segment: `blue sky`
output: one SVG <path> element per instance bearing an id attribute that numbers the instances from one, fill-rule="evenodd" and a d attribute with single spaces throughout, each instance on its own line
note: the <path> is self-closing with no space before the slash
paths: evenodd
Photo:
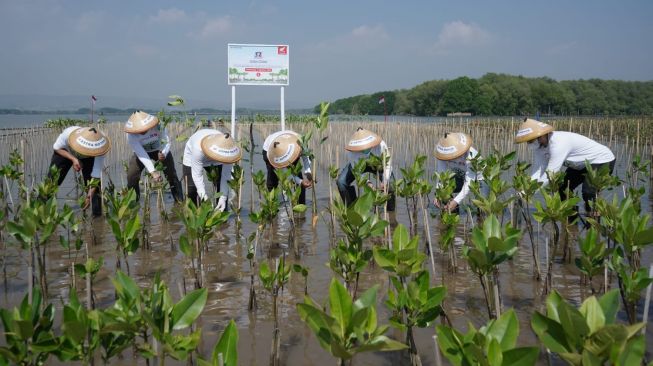
<path id="1" fill-rule="evenodd" d="M 180 94 L 195 105 L 222 108 L 230 106 L 230 89 L 226 81 L 228 43 L 290 44 L 291 83 L 286 89 L 286 108 L 311 107 L 320 101 L 382 90 L 408 88 L 427 80 L 454 78 L 460 76 L 480 77 L 489 71 L 530 76 L 549 76 L 559 80 L 597 77 L 606 79 L 653 80 L 653 20 L 653 1 L 400 1 L 247 1 L 118 1 L 0 0 L 0 95 L 88 95 L 128 97 L 137 106 L 141 100 L 161 98 L 163 104 L 169 94 Z M 238 107 L 274 107 L 278 105 L 279 87 L 238 87 Z"/>

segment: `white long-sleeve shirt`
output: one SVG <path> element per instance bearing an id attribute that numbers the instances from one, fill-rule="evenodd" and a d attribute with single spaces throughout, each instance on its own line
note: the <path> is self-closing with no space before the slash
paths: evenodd
<path id="1" fill-rule="evenodd" d="M 471 146 L 468 152 L 455 159 L 445 161 L 437 159 L 436 170 L 439 173 L 449 170 L 455 172 L 453 173 L 464 175 L 464 182 L 460 191 L 453 199 L 458 205 L 462 202 L 468 194 L 470 190 L 470 183 L 474 180 L 483 180 L 482 174 L 475 172 L 472 168 L 471 160 L 479 154 L 476 149 Z"/>
<path id="2" fill-rule="evenodd" d="M 294 131 L 288 130 L 284 130 L 282 131 L 278 131 L 269 135 L 264 141 L 262 148 L 265 154 L 268 151 L 270 146 L 274 140 L 279 136 L 283 134 L 291 134 L 297 136 L 299 139 L 300 135 Z M 305 175 L 311 173 L 311 162 L 309 158 L 305 156 L 301 156 L 302 172 Z M 294 175 L 293 180 L 298 186 L 303 180 L 298 177 Z"/>
<path id="3" fill-rule="evenodd" d="M 68 140 L 73 131 L 81 127 L 78 126 L 72 126 L 63 130 L 56 140 L 53 145 L 53 149 L 56 150 L 64 149 L 76 156 L 80 156 L 81 155 L 71 149 L 68 143 Z M 94 163 L 91 175 L 92 178 L 101 178 L 102 169 L 104 165 L 104 156 L 98 156 L 94 158 Z"/>
<path id="4" fill-rule="evenodd" d="M 562 131 L 553 131 L 549 138 L 548 147 L 539 147 L 533 151 L 533 156 L 534 160 L 532 178 L 533 179 L 543 183 L 548 183 L 547 171 L 554 173 L 560 171 L 563 165 L 565 165 L 573 169 L 584 169 L 586 161 L 592 164 L 597 164 L 608 163 L 616 158 L 609 148 L 586 137 L 575 133 Z"/>
<path id="5" fill-rule="evenodd" d="M 227 183 L 231 176 L 232 164 L 223 164 L 212 160 L 205 155 L 201 147 L 201 140 L 208 135 L 223 134 L 220 131 L 212 129 L 200 129 L 190 137 L 185 146 L 182 164 L 191 168 L 191 175 L 199 196 L 202 199 L 207 199 L 203 172 L 205 167 L 222 165 L 222 170 L 221 174 L 220 187 L 221 191 L 228 192 L 228 185 Z"/>
<path id="6" fill-rule="evenodd" d="M 378 145 L 370 149 L 370 154 L 381 158 L 384 152 L 389 155 L 386 159 L 385 166 L 383 170 L 383 181 L 388 182 L 392 173 L 391 157 L 386 143 L 382 140 Z M 360 152 L 347 151 L 347 161 L 353 168 L 359 160 L 368 158 L 369 155 L 359 151 Z"/>
<path id="7" fill-rule="evenodd" d="M 171 145 L 167 129 L 164 128 L 162 132 L 159 124 L 142 134 L 137 134 L 127 133 L 127 139 L 129 144 L 138 158 L 145 167 L 149 173 L 154 172 L 155 168 L 154 163 L 148 155 L 149 152 L 160 151 L 165 156 L 170 151 Z"/>

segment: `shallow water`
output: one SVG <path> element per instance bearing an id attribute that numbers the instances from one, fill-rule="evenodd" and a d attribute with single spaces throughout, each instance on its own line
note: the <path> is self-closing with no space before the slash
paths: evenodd
<path id="1" fill-rule="evenodd" d="M 250 211 L 250 186 L 247 172 L 243 195 L 242 228 L 237 234 L 233 217 L 217 231 L 216 235 L 210 242 L 205 261 L 206 283 L 209 293 L 207 304 L 198 322 L 203 331 L 200 354 L 209 355 L 218 335 L 232 318 L 236 321 L 240 335 L 238 348 L 240 365 L 258 365 L 267 363 L 269 359 L 273 323 L 271 297 L 262 287 L 257 286 L 258 308 L 252 312 L 247 311 L 251 269 L 246 258 L 246 237 L 257 229 L 247 218 Z M 258 261 L 265 260 L 269 250 L 275 258 L 285 253 L 289 260 L 310 268 L 308 283 L 309 294 L 320 303 L 325 302 L 329 282 L 334 275 L 327 266 L 330 236 L 327 224 L 329 216 L 324 210 L 328 205 L 329 192 L 324 162 L 319 168 L 317 195 L 321 216 L 314 229 L 311 224 L 311 214 L 299 222 L 295 234 L 301 257 L 295 259 L 291 249 L 281 249 L 288 241 L 289 223 L 285 213 L 281 212 L 270 237 L 264 235 L 259 245 Z M 140 249 L 129 258 L 130 275 L 145 288 L 157 272 L 161 273 L 175 299 L 179 299 L 184 276 L 190 279 L 189 264 L 177 247 L 178 236 L 184 232 L 183 224 L 171 213 L 169 222 L 164 222 L 156 213 L 156 196 L 152 195 L 152 216 L 149 228 L 151 249 Z M 457 234 L 458 272 L 450 273 L 447 269 L 446 255 L 437 250 L 438 232 L 436 220 L 430 220 L 432 239 L 436 254 L 436 272 L 432 278 L 435 285 L 446 284 L 448 291 L 446 309 L 455 327 L 464 332 L 469 321 L 477 327 L 487 322 L 487 312 L 479 280 L 468 268 L 461 254 L 461 247 L 470 228 L 464 216 Z M 301 275 L 293 274 L 289 283 L 280 296 L 279 314 L 281 327 L 281 363 L 291 365 L 312 365 L 335 364 L 335 359 L 322 349 L 310 330 L 302 323 L 295 310 L 295 304 L 302 301 L 304 294 L 304 283 Z M 513 260 L 500 266 L 501 291 L 504 310 L 513 306 L 522 325 L 518 345 L 532 345 L 538 342 L 530 327 L 530 314 L 541 307 L 541 283 L 533 280 L 530 241 L 525 233 L 518 253 Z M 107 307 L 113 303 L 114 293 L 110 279 L 115 271 L 115 239 L 103 217 L 89 221 L 86 242 L 96 242 L 90 249 L 92 258 L 104 257 L 105 265 L 94 281 L 97 307 Z M 48 276 L 51 299 L 59 310 L 67 299 L 71 280 L 69 271 L 71 257 L 56 241 L 48 246 Z M 25 256 L 13 244 L 7 249 L 8 281 L 0 305 L 5 308 L 17 304 L 26 292 Z M 566 299 L 579 304 L 589 291 L 580 285 L 580 274 L 573 264 L 561 263 L 559 256 L 554 268 L 554 286 Z M 378 300 L 379 323 L 386 323 L 389 315 L 383 303 L 388 287 L 388 275 L 377 266 L 368 266 L 360 278 L 360 291 L 375 285 L 380 285 Z M 354 365 L 388 365 L 409 363 L 400 352 L 360 354 L 354 358 Z M 433 342 L 434 329 L 415 329 L 416 342 L 424 365 L 434 365 Z M 59 192 L 60 200 L 72 205 L 75 194 L 71 173 Z M 397 222 L 409 224 L 404 200 L 398 197 Z M 414 151 L 404 159 L 398 154 L 394 161 L 395 170 L 411 163 Z M 120 167 L 113 165 L 108 171 L 117 186 L 122 181 Z M 545 256 L 544 244 L 548 229 L 544 227 L 539 234 L 541 263 Z M 260 135 L 269 133 L 273 127 L 257 127 L 254 140 L 260 145 Z M 114 360 L 115 364 L 133 364 L 134 360 L 128 352 L 123 358 Z M 264 163 L 258 153 L 254 159 L 254 170 L 264 170 Z M 182 143 L 176 143 L 174 149 L 176 161 L 180 166 Z M 651 249 L 643 254 L 642 265 L 647 267 L 651 262 Z M 647 349 L 651 350 L 653 326 L 647 329 Z M 320 161 L 335 160 L 332 152 L 327 150 Z M 421 247 L 425 245 L 421 216 L 417 232 L 422 236 Z M 651 212 L 652 203 L 646 195 L 644 211 Z M 170 194 L 165 194 L 169 213 L 173 204 Z M 84 294 L 84 282 L 78 279 L 79 294 Z M 403 340 L 400 332 L 389 330 L 391 336 Z M 621 160 L 617 171 L 622 172 L 625 165 Z M 245 161 L 244 170 L 249 173 L 249 162 Z M 192 283 L 187 279 L 186 288 L 191 291 Z M 77 261 L 82 262 L 83 253 L 78 253 Z M 40 155 L 47 156 L 47 144 Z M 309 190 L 306 197 L 309 205 L 311 195 Z M 542 354 L 539 362 L 544 363 L 546 358 Z M 616 278 L 611 285 L 616 288 Z"/>

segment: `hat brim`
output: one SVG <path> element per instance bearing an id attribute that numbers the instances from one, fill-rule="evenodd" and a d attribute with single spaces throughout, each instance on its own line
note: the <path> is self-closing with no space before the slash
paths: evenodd
<path id="1" fill-rule="evenodd" d="M 542 128 L 536 129 L 528 128 L 519 130 L 515 138 L 515 143 L 521 143 L 530 141 L 547 134 L 553 132 L 554 130 L 553 126 L 549 125 Z"/>
<path id="2" fill-rule="evenodd" d="M 140 134 L 145 132 L 157 126 L 160 122 L 158 117 L 154 116 L 154 120 L 155 122 L 145 125 L 138 123 L 129 123 L 130 121 L 127 122 L 124 128 L 124 132 L 132 134 Z"/>
<path id="3" fill-rule="evenodd" d="M 278 169 L 282 169 L 287 167 L 293 164 L 298 159 L 301 154 L 301 147 L 293 150 L 288 157 L 280 161 L 271 156 L 271 150 L 267 152 L 267 158 L 269 162 L 274 168 Z"/>
<path id="4" fill-rule="evenodd" d="M 200 143 L 201 148 L 204 154 L 210 159 L 217 162 L 224 164 L 232 164 L 237 162 L 241 160 L 242 154 L 240 147 L 236 146 L 231 149 L 226 149 L 220 148 L 216 150 L 211 149 L 207 139 L 213 135 L 208 135 L 203 138 Z"/>
<path id="5" fill-rule="evenodd" d="M 364 139 L 353 141 L 355 140 L 350 140 L 346 146 L 345 145 L 345 150 L 353 152 L 358 152 L 378 146 L 381 142 L 381 138 L 377 135 L 373 134 L 375 135 L 371 135 Z"/>

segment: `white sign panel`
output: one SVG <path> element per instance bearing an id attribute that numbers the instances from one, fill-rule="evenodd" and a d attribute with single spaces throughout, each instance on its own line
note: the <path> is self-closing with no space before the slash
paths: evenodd
<path id="1" fill-rule="evenodd" d="M 266 45 L 244 44 L 228 44 L 228 85 L 269 85 L 284 86 L 289 85 L 289 49 L 288 45 Z"/>

